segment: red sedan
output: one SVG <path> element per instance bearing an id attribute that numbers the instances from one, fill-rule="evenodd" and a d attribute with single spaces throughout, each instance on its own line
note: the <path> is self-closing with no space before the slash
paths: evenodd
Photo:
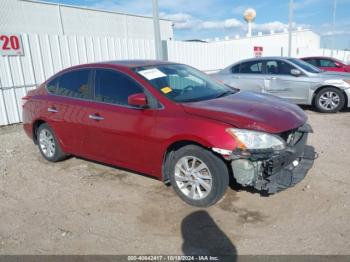
<path id="1" fill-rule="evenodd" d="M 311 130 L 304 112 L 297 106 L 273 96 L 236 90 L 217 82 L 201 72 L 186 65 L 154 61 L 117 61 L 76 66 L 65 70 L 55 75 L 25 97 L 23 112 L 24 130 L 37 145 L 44 158 L 52 162 L 64 160 L 69 154 L 133 170 L 140 173 L 147 174 L 172 185 L 177 194 L 187 203 L 197 206 L 208 206 L 214 204 L 223 196 L 232 177 L 241 185 L 254 187 L 258 190 L 274 193 L 294 185 L 302 179 L 313 164 L 314 152 L 313 148 L 306 145 L 308 134 Z"/>
<path id="2" fill-rule="evenodd" d="M 350 65 L 345 63 L 345 62 L 339 60 L 331 57 L 306 57 L 301 59 L 325 71 L 329 71 L 346 72 L 350 72 Z"/>

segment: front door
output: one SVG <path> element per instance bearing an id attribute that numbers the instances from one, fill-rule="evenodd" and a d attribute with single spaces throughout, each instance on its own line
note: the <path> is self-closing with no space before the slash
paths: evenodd
<path id="1" fill-rule="evenodd" d="M 149 170 L 144 170 L 144 166 L 152 162 L 152 149 L 154 145 L 149 138 L 152 136 L 158 110 L 156 109 L 145 109 L 128 106 L 128 97 L 133 94 L 144 92 L 143 88 L 132 79 L 123 73 L 115 70 L 105 69 L 96 69 L 95 74 L 95 93 L 94 98 L 89 107 L 88 117 L 89 119 L 89 130 L 88 141 L 86 145 L 88 156 L 100 161 L 131 168 L 135 170 L 146 172 L 152 172 L 152 165 L 149 165 Z"/>
<path id="2" fill-rule="evenodd" d="M 319 59 L 320 69 L 327 71 L 334 71 L 341 72 L 345 71 L 344 68 L 344 66 L 342 66 L 334 61 L 329 59 Z"/>
<path id="3" fill-rule="evenodd" d="M 309 78 L 306 75 L 302 74 L 298 76 L 291 75 L 291 70 L 296 68 L 290 64 L 284 61 L 280 60 L 267 60 L 265 66 L 265 71 L 266 71 L 264 83 L 265 88 L 265 92 L 269 94 L 278 96 L 289 100 L 297 104 L 303 104 L 308 103 L 310 84 Z"/>

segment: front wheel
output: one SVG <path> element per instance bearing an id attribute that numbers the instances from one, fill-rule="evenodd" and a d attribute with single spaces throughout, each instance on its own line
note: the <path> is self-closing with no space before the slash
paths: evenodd
<path id="1" fill-rule="evenodd" d="M 332 87 L 328 87 L 323 89 L 316 95 L 315 100 L 315 105 L 317 109 L 321 112 L 326 113 L 333 113 L 337 112 L 342 109 L 345 103 L 345 97 L 342 91 L 337 88 Z"/>
<path id="2" fill-rule="evenodd" d="M 181 199 L 192 206 L 207 207 L 214 204 L 223 197 L 229 183 L 229 176 L 227 168 L 223 160 L 206 149 L 193 145 L 188 145 L 174 152 L 169 166 L 170 170 L 169 171 L 171 183 L 175 191 Z"/>

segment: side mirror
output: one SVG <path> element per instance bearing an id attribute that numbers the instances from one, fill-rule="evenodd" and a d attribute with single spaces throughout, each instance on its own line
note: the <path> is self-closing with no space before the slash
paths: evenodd
<path id="1" fill-rule="evenodd" d="M 337 62 L 335 62 L 335 66 L 338 68 L 343 68 L 343 65 Z"/>
<path id="2" fill-rule="evenodd" d="M 302 73 L 300 70 L 296 69 L 291 69 L 291 73 L 290 71 L 291 75 L 292 75 L 297 77 L 301 75 Z"/>
<path id="3" fill-rule="evenodd" d="M 146 108 L 148 105 L 147 98 L 145 94 L 143 93 L 135 93 L 137 94 L 130 95 L 128 98 L 128 103 L 129 105 L 138 107 L 142 108 Z"/>

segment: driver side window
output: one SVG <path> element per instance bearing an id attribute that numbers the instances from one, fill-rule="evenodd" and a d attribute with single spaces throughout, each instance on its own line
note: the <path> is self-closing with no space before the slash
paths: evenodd
<path id="1" fill-rule="evenodd" d="M 95 82 L 95 93 L 94 100 L 96 101 L 114 104 L 122 105 L 124 106 L 128 105 L 128 96 L 138 93 L 144 93 L 143 89 L 133 80 L 129 77 L 119 72 L 113 70 L 103 69 L 96 69 Z"/>
<path id="2" fill-rule="evenodd" d="M 320 66 L 323 67 L 336 67 L 336 66 L 335 62 L 327 59 L 321 59 L 320 62 Z"/>
<path id="3" fill-rule="evenodd" d="M 291 75 L 291 70 L 296 68 L 293 67 L 293 66 L 288 63 L 284 61 L 274 60 L 270 60 L 272 61 L 267 61 L 266 66 L 266 68 L 267 74 L 286 75 Z"/>

